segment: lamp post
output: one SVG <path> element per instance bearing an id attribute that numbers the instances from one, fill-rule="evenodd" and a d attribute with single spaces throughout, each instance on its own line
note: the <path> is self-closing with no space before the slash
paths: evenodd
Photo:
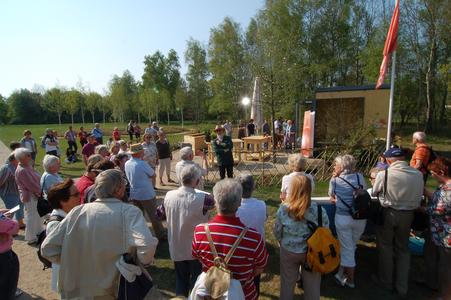
<path id="1" fill-rule="evenodd" d="M 244 96 L 241 102 L 245 109 L 245 120 L 248 120 L 247 112 L 247 108 L 250 103 L 250 98 L 246 96 L 245 98 Z"/>

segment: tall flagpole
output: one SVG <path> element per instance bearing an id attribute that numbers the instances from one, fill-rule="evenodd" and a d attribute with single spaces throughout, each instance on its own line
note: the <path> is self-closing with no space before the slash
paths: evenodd
<path id="1" fill-rule="evenodd" d="M 389 108 L 388 121 L 387 130 L 386 147 L 386 151 L 390 148 L 392 140 L 391 141 L 392 125 L 393 108 L 394 88 L 395 76 L 396 56 L 396 50 L 394 50 L 392 55 L 392 59 L 391 78 L 390 91 Z"/>

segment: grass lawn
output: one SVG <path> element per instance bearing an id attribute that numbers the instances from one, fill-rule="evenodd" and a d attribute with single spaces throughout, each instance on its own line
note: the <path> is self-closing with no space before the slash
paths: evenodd
<path id="1" fill-rule="evenodd" d="M 73 164 L 68 164 L 64 162 L 65 156 L 65 152 L 68 147 L 67 141 L 62 136 L 70 124 L 64 124 L 60 125 L 56 124 L 42 124 L 38 125 L 4 125 L 0 126 L 0 139 L 8 148 L 10 141 L 18 141 L 22 138 L 25 128 L 30 130 L 38 145 L 38 154 L 36 160 L 36 168 L 39 172 L 43 172 L 42 165 L 42 160 L 45 154 L 44 149 L 40 147 L 40 142 L 41 138 L 45 133 L 45 128 L 51 128 L 57 131 L 59 136 L 60 148 L 62 152 L 61 159 L 61 172 L 64 177 L 78 177 L 84 172 L 84 165 L 80 157 L 80 161 Z M 167 134 L 170 144 L 174 146 L 183 140 L 183 132 L 188 132 L 197 128 L 197 125 L 187 125 L 182 128 L 180 125 L 162 125 L 162 126 Z M 123 139 L 128 140 L 129 136 L 122 133 L 125 133 L 126 124 L 120 124 L 106 123 L 105 125 L 101 124 L 101 127 L 104 131 L 104 143 L 108 140 L 114 127 L 119 127 Z M 89 131 L 93 128 L 92 124 L 85 124 L 85 131 Z M 76 132 L 82 124 L 74 124 L 73 127 Z M 148 125 L 142 124 L 142 131 Z M 201 128 L 207 126 L 206 124 L 200 124 Z M 77 142 L 77 146 L 80 148 L 80 144 Z M 77 151 L 81 154 L 81 148 Z"/>
<path id="2" fill-rule="evenodd" d="M 372 274 L 375 274 L 377 267 L 377 254 L 374 242 L 361 242 L 356 253 L 357 262 L 356 277 L 356 289 L 345 289 L 337 286 L 332 275 L 323 276 L 321 292 L 322 299 L 397 299 L 394 295 L 377 287 L 370 279 Z M 266 243 L 270 256 L 269 263 L 262 278 L 260 299 L 279 299 L 279 247 L 272 233 L 272 227 L 274 223 L 274 217 L 280 203 L 279 198 L 279 186 L 267 186 L 258 188 L 253 195 L 265 201 L 268 209 L 268 220 L 266 224 Z M 170 296 L 175 292 L 175 276 L 173 264 L 169 257 L 168 243 L 159 244 L 156 255 L 156 264 L 150 270 L 156 285 Z M 58 131 L 61 136 L 69 124 L 59 125 L 13 125 L 0 127 L 0 138 L 7 146 L 10 141 L 20 139 L 24 129 L 30 129 L 39 143 L 40 137 L 44 132 L 45 128 L 50 127 Z M 188 125 L 183 128 L 177 125 L 163 126 L 170 135 L 170 142 L 173 144 L 182 139 L 182 132 L 188 129 L 207 128 L 206 123 L 198 127 L 194 125 Z M 428 290 L 415 284 L 411 281 L 409 287 L 409 299 L 429 299 L 434 295 Z M 63 162 L 61 171 L 63 176 L 79 177 L 83 172 L 84 168 L 82 162 L 69 165 Z M 421 273 L 424 262 L 423 257 L 412 257 L 411 266 L 411 279 Z M 444 151 L 451 152 L 451 141 L 447 138 L 433 138 L 434 147 Z M 327 194 L 328 182 L 316 182 L 315 196 L 323 196 Z M 44 149 L 40 148 L 37 163 L 38 170 L 42 173 L 41 163 Z M 116 124 L 106 124 L 105 127 L 106 137 Z M 60 138 L 61 149 L 65 150 L 67 146 L 66 140 Z M 429 180 L 427 185 L 431 188 L 437 186 L 433 180 Z M 410 137 L 407 135 L 402 138 L 406 147 Z M 300 299 L 301 290 L 297 290 L 297 299 Z M 78 128 L 81 124 L 75 124 L 73 128 Z M 120 128 L 125 128 L 125 124 L 121 124 Z M 91 127 L 86 125 L 87 130 Z"/>

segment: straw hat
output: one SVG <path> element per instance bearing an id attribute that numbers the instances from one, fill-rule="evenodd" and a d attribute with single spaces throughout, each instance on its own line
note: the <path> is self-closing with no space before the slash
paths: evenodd
<path id="1" fill-rule="evenodd" d="M 132 144 L 129 149 L 128 154 L 137 154 L 143 151 L 144 151 L 144 149 L 142 145 L 138 143 L 136 144 Z"/>

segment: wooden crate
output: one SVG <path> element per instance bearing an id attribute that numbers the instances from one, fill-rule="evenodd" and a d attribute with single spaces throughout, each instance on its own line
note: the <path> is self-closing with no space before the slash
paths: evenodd
<path id="1" fill-rule="evenodd" d="M 205 139 L 205 135 L 201 133 L 196 133 L 198 134 L 194 134 L 184 135 L 184 142 L 186 143 L 190 143 L 195 154 L 196 156 L 197 151 L 206 148 Z"/>

